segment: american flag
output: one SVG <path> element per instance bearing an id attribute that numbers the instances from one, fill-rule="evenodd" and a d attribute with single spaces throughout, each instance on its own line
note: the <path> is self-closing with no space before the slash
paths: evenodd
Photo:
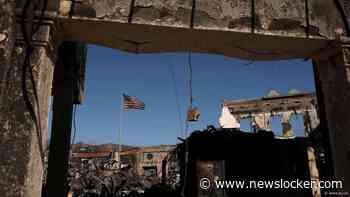
<path id="1" fill-rule="evenodd" d="M 131 109 L 144 110 L 145 106 L 144 102 L 143 102 L 137 98 L 135 97 L 129 96 L 125 94 L 123 94 L 124 102 L 123 107 L 124 105 L 124 109 Z"/>

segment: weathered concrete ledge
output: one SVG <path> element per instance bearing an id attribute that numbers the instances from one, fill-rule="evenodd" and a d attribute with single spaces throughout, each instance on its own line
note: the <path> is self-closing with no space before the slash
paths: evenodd
<path id="1" fill-rule="evenodd" d="M 72 3 L 64 0 L 61 4 L 59 18 L 65 40 L 87 42 L 138 53 L 174 52 L 185 51 L 220 54 L 233 57 L 262 60 L 277 59 L 300 58 L 309 57 L 323 48 L 327 48 L 327 40 L 334 40 L 346 34 L 346 27 L 339 11 L 332 0 L 297 0 L 292 2 L 288 0 L 258 0 L 253 4 L 247 0 L 203 0 L 199 1 L 183 0 L 162 1 L 158 0 L 122 0 L 118 1 L 106 0 L 85 0 Z"/>
<path id="2" fill-rule="evenodd" d="M 179 28 L 173 28 L 149 25 L 131 24 L 133 25 L 114 22 L 107 22 L 98 20 L 80 19 L 69 20 L 62 19 L 64 32 L 62 37 L 67 41 L 77 41 L 101 45 L 112 48 L 115 48 L 135 53 L 154 53 L 177 52 L 185 52 L 190 50 L 194 52 L 204 53 L 219 54 L 231 57 L 256 60 L 287 59 L 309 57 L 328 47 L 328 41 L 324 39 L 308 39 L 293 37 L 286 37 L 236 32 L 198 30 Z"/>

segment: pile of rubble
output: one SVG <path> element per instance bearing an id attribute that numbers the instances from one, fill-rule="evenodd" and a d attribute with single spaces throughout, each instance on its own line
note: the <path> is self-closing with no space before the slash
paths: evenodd
<path id="1" fill-rule="evenodd" d="M 77 167 L 71 168 L 69 174 L 70 174 L 69 185 L 74 197 L 130 197 L 165 196 L 165 195 L 169 197 L 173 196 L 177 196 L 175 190 L 168 186 L 160 183 L 160 180 L 157 178 L 150 178 L 142 177 L 137 175 L 132 167 L 128 167 L 124 168 L 117 172 L 105 171 L 101 170 L 101 167 L 94 162 L 86 162 L 78 168 Z"/>

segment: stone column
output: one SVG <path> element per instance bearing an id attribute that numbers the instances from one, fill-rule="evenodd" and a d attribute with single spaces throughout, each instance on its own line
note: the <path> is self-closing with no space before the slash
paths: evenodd
<path id="1" fill-rule="evenodd" d="M 264 113 L 260 114 L 255 114 L 253 115 L 253 119 L 254 125 L 257 130 L 272 131 L 272 128 L 270 122 L 270 113 Z"/>
<path id="2" fill-rule="evenodd" d="M 319 187 L 320 181 L 319 173 L 316 162 L 316 158 L 315 153 L 316 155 L 314 148 L 310 147 L 307 148 L 308 163 L 309 167 L 310 175 L 311 180 L 316 182 L 317 184 L 317 186 L 312 188 L 312 191 L 313 197 L 321 197 L 321 191 Z"/>
<path id="3" fill-rule="evenodd" d="M 350 127 L 350 44 L 340 44 L 330 50 L 322 56 L 318 56 L 315 60 L 317 63 L 318 73 L 319 71 L 320 84 L 323 93 L 326 116 L 330 134 L 330 140 L 333 158 L 336 179 L 343 181 L 343 189 L 340 191 L 350 192 L 350 131 L 349 133 Z"/>
<path id="4" fill-rule="evenodd" d="M 317 111 L 315 107 L 316 106 L 312 106 L 312 108 L 302 113 L 303 114 L 303 118 L 304 126 L 305 136 L 309 136 L 309 135 L 313 130 L 317 128 L 320 123 L 320 121 L 318 117 Z"/>
<path id="5" fill-rule="evenodd" d="M 293 112 L 291 111 L 286 111 L 282 113 L 282 119 L 281 121 L 283 133 L 283 137 L 293 137 L 295 136 L 293 130 L 292 125 L 290 123 L 290 119 L 293 114 Z"/>
<path id="6" fill-rule="evenodd" d="M 45 46 L 34 46 L 34 50 L 29 57 L 30 63 L 27 70 L 26 81 L 28 100 L 30 102 L 41 125 L 37 125 L 42 129 L 37 129 L 32 117 L 25 102 L 22 79 L 24 60 L 26 56 L 26 47 L 24 44 L 16 43 L 12 52 L 12 56 L 8 65 L 1 62 L 0 69 L 0 73 L 6 72 L 0 86 L 0 150 L 1 154 L 0 159 L 0 192 L 2 197 L 39 197 L 41 194 L 43 167 L 43 153 L 47 139 L 48 117 L 48 106 L 53 74 L 54 60 L 49 51 Z M 34 89 L 31 83 L 30 70 L 32 70 L 34 80 L 38 95 L 39 110 L 34 94 Z M 8 38 L 14 42 L 16 36 L 11 36 Z M 0 59 L 5 58 L 4 54 L 0 54 Z"/>

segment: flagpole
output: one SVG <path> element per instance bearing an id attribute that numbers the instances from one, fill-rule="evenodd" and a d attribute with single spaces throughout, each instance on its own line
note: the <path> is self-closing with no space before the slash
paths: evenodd
<path id="1" fill-rule="evenodd" d="M 119 168 L 121 168 L 121 155 L 122 147 L 121 143 L 122 143 L 121 137 L 122 133 L 122 123 L 123 109 L 124 111 L 123 106 L 123 93 L 121 93 L 121 98 L 120 113 L 119 129 L 118 136 L 118 150 L 119 164 Z"/>

